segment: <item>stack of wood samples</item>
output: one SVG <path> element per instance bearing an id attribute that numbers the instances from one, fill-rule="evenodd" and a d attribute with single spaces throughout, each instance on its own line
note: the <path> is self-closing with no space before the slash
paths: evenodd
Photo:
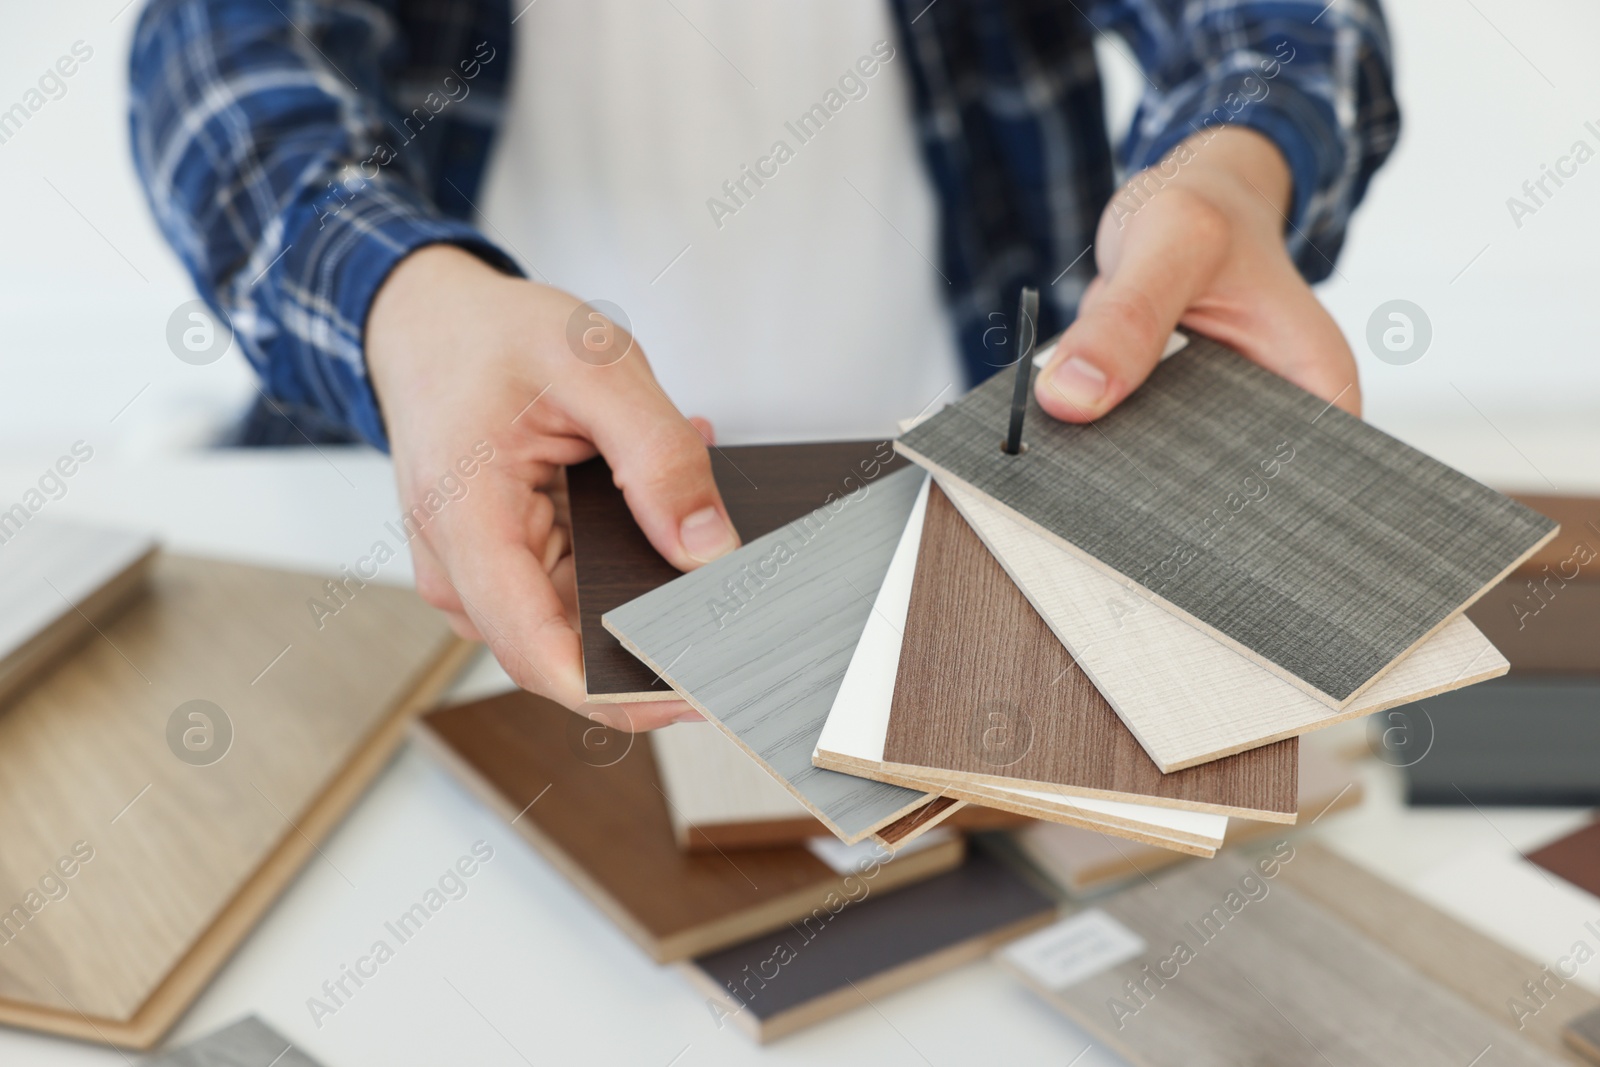
<path id="1" fill-rule="evenodd" d="M 1137 1067 L 1202 1067 L 1250 1062 L 1325 1067 L 1326 1063 L 1455 1067 L 1469 1063 L 1548 1065 L 1574 1062 L 1561 1037 L 1565 1026 L 1593 1006 L 1593 995 L 1574 996 L 1518 1032 L 1505 1008 L 1540 967 L 1314 844 L 1283 844 L 1249 858 L 1233 857 L 1170 871 L 1010 946 L 1000 956 L 1027 984 Z"/>
<path id="2" fill-rule="evenodd" d="M 845 876 L 803 846 L 687 853 L 677 844 L 649 742 L 641 736 L 609 731 L 603 745 L 582 736 L 601 727 L 541 698 L 519 692 L 430 713 L 417 725 L 418 740 L 447 770 L 520 833 L 611 920 L 656 961 L 665 962 L 714 951 L 802 919 L 830 897 L 846 893 Z M 875 894 L 953 868 L 962 858 L 962 841 L 954 839 L 884 863 L 872 886 Z"/>
<path id="3" fill-rule="evenodd" d="M 413 592 L 374 584 L 346 585 L 336 601 L 323 578 L 164 555 L 153 565 L 146 594 L 105 625 L 73 657 L 40 677 L 0 715 L 0 818 L 8 829 L 0 859 L 0 897 L 7 920 L 0 948 L 0 1022 L 125 1046 L 148 1047 L 167 1030 L 306 862 L 320 862 L 316 843 L 326 837 L 403 740 L 408 720 L 433 702 L 471 651 Z M 318 617 L 309 604 L 336 605 Z"/>
<path id="4" fill-rule="evenodd" d="M 84 641 L 142 591 L 157 545 L 144 534 L 72 523 L 40 520 L 5 535 L 0 528 L 0 663 L 0 703 L 6 700 L 34 677 Z"/>

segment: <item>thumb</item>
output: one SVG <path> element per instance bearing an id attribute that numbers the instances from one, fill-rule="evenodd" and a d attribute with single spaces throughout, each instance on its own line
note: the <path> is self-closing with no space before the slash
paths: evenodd
<path id="1" fill-rule="evenodd" d="M 740 543 L 712 476 L 707 436 L 677 410 L 656 382 L 644 358 L 629 358 L 614 366 L 585 368 L 579 399 L 574 413 L 613 472 L 613 478 L 643 532 L 659 553 L 680 570 L 689 570 L 733 551 Z"/>
<path id="2" fill-rule="evenodd" d="M 1052 416 L 1070 422 L 1092 422 L 1124 399 L 1155 370 L 1171 332 L 1195 299 L 1211 281 L 1221 262 L 1227 241 L 1226 221 L 1221 214 L 1205 203 L 1151 205 L 1145 209 L 1151 217 L 1158 206 L 1176 209 L 1159 212 L 1160 217 L 1137 220 L 1073 323 L 1064 333 L 1034 387 L 1041 407 Z M 1178 190 L 1166 190 L 1168 198 L 1176 198 Z"/>

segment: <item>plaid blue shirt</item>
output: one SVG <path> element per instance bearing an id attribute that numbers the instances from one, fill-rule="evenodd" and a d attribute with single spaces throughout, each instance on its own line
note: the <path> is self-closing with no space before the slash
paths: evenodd
<path id="1" fill-rule="evenodd" d="M 159 223 L 209 304 L 226 315 L 268 393 L 297 424 L 349 432 L 385 448 L 384 423 L 365 371 L 362 330 L 374 295 L 397 262 L 420 246 L 448 241 L 518 274 L 517 262 L 469 221 L 511 70 L 512 14 L 505 0 L 154 0 L 143 13 L 130 56 L 134 160 Z M 1009 312 L 1021 285 L 1039 286 L 1043 334 L 1065 327 L 1094 271 L 1090 247 L 1100 213 L 1117 188 L 1093 38 L 1111 32 L 1128 42 L 1142 67 L 1146 87 L 1118 162 L 1129 172 L 1154 164 L 1187 135 L 1221 123 L 1250 127 L 1273 139 L 1290 165 L 1295 189 L 1285 237 L 1301 273 L 1314 282 L 1330 273 L 1351 212 L 1398 135 L 1387 28 L 1374 0 L 1027 0 L 889 0 L 911 73 L 920 144 L 939 199 L 940 265 L 962 354 L 973 382 L 990 374 L 1001 358 L 982 341 L 991 312 Z"/>

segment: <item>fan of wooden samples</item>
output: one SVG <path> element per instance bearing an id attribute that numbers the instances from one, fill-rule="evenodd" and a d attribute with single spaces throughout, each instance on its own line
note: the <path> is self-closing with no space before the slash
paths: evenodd
<path id="1" fill-rule="evenodd" d="M 1557 524 L 1269 373 L 1213 340 L 1183 332 L 1145 386 L 1092 426 L 1051 420 L 1029 392 L 1021 452 L 1004 452 L 1014 375 L 1001 374 L 906 431 L 898 441 L 734 447 L 714 451 L 713 470 L 744 547 L 690 573 L 675 577 L 637 532 L 601 460 L 569 472 L 579 603 L 591 700 L 659 699 L 668 687 L 697 709 L 840 839 L 857 842 L 941 801 L 983 805 L 1206 857 L 1221 845 L 1229 818 L 1295 823 L 1300 734 L 1505 674 L 1508 662 L 1462 612 L 1554 537 Z"/>
<path id="2" fill-rule="evenodd" d="M 53 655 L 41 660 L 38 642 L 16 640 L 0 651 L 0 678 L 21 658 L 29 680 L 0 711 L 0 1022 L 128 1048 L 149 1048 L 167 1031 L 305 864 L 327 862 L 317 849 L 403 740 L 409 720 L 433 703 L 472 649 L 409 590 L 158 553 L 148 539 L 114 533 L 24 528 L 0 548 L 0 586 L 9 619 L 35 617 Z"/>

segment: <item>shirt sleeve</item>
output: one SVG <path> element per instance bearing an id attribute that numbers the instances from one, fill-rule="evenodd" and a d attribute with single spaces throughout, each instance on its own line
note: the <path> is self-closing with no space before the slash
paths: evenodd
<path id="1" fill-rule="evenodd" d="M 1313 283 L 1327 277 L 1342 246 L 1350 215 L 1398 138 L 1400 119 L 1394 95 L 1389 34 L 1377 0 L 1102 0 L 1086 9 L 1096 29 L 1120 34 L 1134 51 L 1147 82 L 1120 157 L 1130 173 L 1157 163 L 1188 136 L 1224 125 L 1246 126 L 1273 140 L 1285 157 L 1293 178 L 1293 200 L 1284 231 L 1288 248 L 1302 274 Z"/>
<path id="2" fill-rule="evenodd" d="M 407 123 L 384 103 L 383 59 L 401 45 L 394 22 L 374 5 L 282 4 L 267 0 L 155 1 L 145 10 L 135 33 L 130 63 L 132 148 L 137 170 L 159 225 L 209 305 L 229 320 L 237 344 L 258 373 L 265 391 L 284 411 L 313 410 L 349 428 L 379 448 L 388 447 L 383 422 L 366 370 L 363 341 L 366 316 L 377 291 L 402 258 L 425 244 L 450 243 L 466 248 L 503 270 L 516 274 L 515 262 L 466 223 L 443 215 L 427 196 L 421 152 L 406 153 Z M 475 66 L 462 62 L 456 92 L 469 92 Z"/>

